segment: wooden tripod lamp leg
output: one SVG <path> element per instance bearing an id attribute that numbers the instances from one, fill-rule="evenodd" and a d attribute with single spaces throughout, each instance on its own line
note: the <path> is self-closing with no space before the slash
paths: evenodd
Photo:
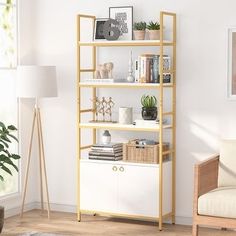
<path id="1" fill-rule="evenodd" d="M 46 199 L 48 215 L 48 218 L 50 218 L 50 209 L 49 196 L 48 185 L 47 178 L 46 165 L 45 161 L 44 146 L 43 139 L 42 128 L 41 117 L 40 110 L 39 108 L 37 109 L 38 117 L 39 131 L 41 143 L 42 153 L 42 167 L 44 175 L 45 186 L 46 190 Z"/>
<path id="2" fill-rule="evenodd" d="M 36 111 L 36 117 L 37 127 L 38 139 L 38 143 L 39 159 L 39 164 L 40 180 L 40 187 L 41 203 L 41 209 L 43 212 L 44 208 L 43 193 L 43 188 L 42 171 L 42 157 L 41 144 L 40 127 L 39 121 L 39 117 L 38 108 Z"/>
<path id="3" fill-rule="evenodd" d="M 32 146 L 34 130 L 35 125 L 36 113 L 36 109 L 34 109 L 33 118 L 33 120 L 31 134 L 29 147 L 27 159 L 27 164 L 25 176 L 24 185 L 23 196 L 22 203 L 21 212 L 20 216 L 23 217 L 24 206 L 25 202 L 27 186 L 28 182 L 29 169 L 31 156 Z"/>

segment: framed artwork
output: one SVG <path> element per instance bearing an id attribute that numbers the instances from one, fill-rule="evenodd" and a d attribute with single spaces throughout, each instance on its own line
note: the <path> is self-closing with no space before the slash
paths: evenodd
<path id="1" fill-rule="evenodd" d="M 119 26 L 120 33 L 119 40 L 132 40 L 133 30 L 133 7 L 131 6 L 122 6 L 120 7 L 110 7 L 109 10 L 109 18 L 117 20 L 119 22 Z"/>
<path id="2" fill-rule="evenodd" d="M 96 20 L 95 18 L 94 31 L 94 40 L 105 40 L 103 29 L 104 25 L 107 20 L 110 20 L 107 18 L 97 18 Z"/>
<path id="3" fill-rule="evenodd" d="M 229 99 L 236 99 L 236 27 L 234 28 L 230 28 L 228 31 L 228 87 L 227 85 L 228 89 L 227 94 Z"/>

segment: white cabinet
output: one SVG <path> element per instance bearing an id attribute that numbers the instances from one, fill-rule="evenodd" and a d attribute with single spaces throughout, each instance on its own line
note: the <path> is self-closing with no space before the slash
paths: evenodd
<path id="1" fill-rule="evenodd" d="M 81 160 L 81 171 L 80 175 L 81 179 L 81 209 L 96 212 L 96 211 L 103 212 L 108 212 L 116 214 L 124 214 L 136 216 L 158 217 L 159 213 L 159 165 L 143 164 L 139 164 L 123 162 L 96 161 L 86 160 Z M 163 195 L 163 215 L 171 212 L 171 162 L 166 162 L 163 166 L 163 184 L 164 188 Z"/>

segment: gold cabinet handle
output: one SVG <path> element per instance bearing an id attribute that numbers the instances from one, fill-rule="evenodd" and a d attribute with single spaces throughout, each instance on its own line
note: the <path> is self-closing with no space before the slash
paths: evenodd
<path id="1" fill-rule="evenodd" d="M 122 165 L 119 169 L 120 172 L 124 172 L 124 167 Z"/>
<path id="2" fill-rule="evenodd" d="M 117 167 L 115 166 L 113 166 L 112 169 L 113 171 L 117 171 Z"/>

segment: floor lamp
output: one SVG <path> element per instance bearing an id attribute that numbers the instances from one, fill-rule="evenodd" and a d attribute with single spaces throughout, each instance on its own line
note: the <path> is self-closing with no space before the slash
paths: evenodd
<path id="1" fill-rule="evenodd" d="M 40 182 L 41 202 L 41 209 L 44 210 L 44 201 L 43 199 L 44 195 L 43 193 L 44 187 L 46 192 L 46 202 L 47 208 L 48 218 L 50 218 L 50 207 L 47 177 L 45 159 L 43 138 L 41 117 L 39 105 L 38 103 L 40 98 L 57 97 L 56 67 L 53 66 L 17 66 L 17 83 L 18 97 L 23 98 L 31 98 L 35 99 L 35 106 L 33 112 L 33 120 L 28 152 L 26 170 L 23 190 L 23 194 L 21 212 L 21 217 L 23 216 L 25 200 L 26 196 L 29 173 L 32 147 L 33 139 L 35 132 L 35 127 L 38 139 L 39 161 Z"/>

